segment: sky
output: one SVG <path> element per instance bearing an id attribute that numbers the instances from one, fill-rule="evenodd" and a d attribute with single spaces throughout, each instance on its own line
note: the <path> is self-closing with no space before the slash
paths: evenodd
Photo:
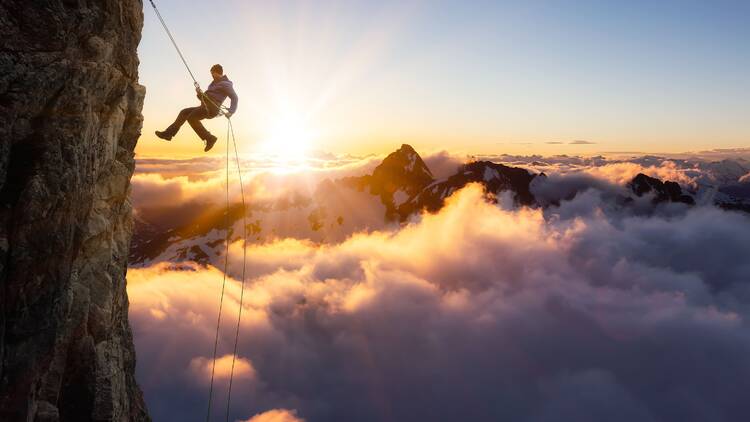
<path id="1" fill-rule="evenodd" d="M 215 63 L 223 64 L 239 95 L 240 104 L 235 123 L 242 151 L 286 153 L 308 151 L 361 154 L 383 153 L 406 141 L 421 150 L 445 150 L 475 153 L 591 154 L 612 151 L 677 152 L 750 146 L 750 78 L 746 77 L 750 64 L 750 3 L 743 1 L 619 1 L 475 1 L 223 1 L 161 0 L 157 4 L 204 88 L 209 82 L 208 68 Z M 139 49 L 141 83 L 147 87 L 144 132 L 137 151 L 139 155 L 202 155 L 199 141 L 187 125 L 170 145 L 155 138 L 152 131 L 165 128 L 181 108 L 195 105 L 192 82 L 147 2 L 143 38 Z M 224 137 L 226 124 L 217 118 L 206 125 L 216 134 Z"/>

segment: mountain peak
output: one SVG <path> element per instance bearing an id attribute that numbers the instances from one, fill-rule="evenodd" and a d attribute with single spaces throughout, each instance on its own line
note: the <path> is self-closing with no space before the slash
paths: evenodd
<path id="1" fill-rule="evenodd" d="M 654 200 L 655 203 L 666 202 L 681 202 L 692 206 L 695 202 L 691 196 L 683 194 L 681 188 L 678 183 L 671 181 L 664 181 L 639 173 L 631 181 L 628 185 L 635 195 L 639 197 L 651 192 L 655 195 Z"/>
<path id="2" fill-rule="evenodd" d="M 388 155 L 378 167 L 389 167 L 393 169 L 402 168 L 405 172 L 410 173 L 423 174 L 428 176 L 431 180 L 433 177 L 431 172 L 420 156 L 413 147 L 407 144 L 402 144 L 400 148 Z"/>
<path id="3" fill-rule="evenodd" d="M 398 151 L 398 152 L 409 153 L 415 153 L 416 155 L 416 151 L 411 145 L 407 144 L 402 144 Z"/>
<path id="4" fill-rule="evenodd" d="M 389 154 L 374 170 L 372 174 L 359 177 L 346 178 L 345 183 L 350 184 L 360 190 L 367 189 L 371 194 L 379 196 L 382 203 L 386 208 L 386 217 L 390 219 L 398 217 L 397 207 L 416 195 L 433 182 L 434 178 L 431 172 L 414 148 L 407 144 L 402 144 L 399 149 Z"/>
<path id="5" fill-rule="evenodd" d="M 388 155 L 374 170 L 372 176 L 372 180 L 373 192 L 389 195 L 402 188 L 408 195 L 412 195 L 416 193 L 434 180 L 432 173 L 417 152 L 409 144 L 403 144 L 400 149 Z"/>

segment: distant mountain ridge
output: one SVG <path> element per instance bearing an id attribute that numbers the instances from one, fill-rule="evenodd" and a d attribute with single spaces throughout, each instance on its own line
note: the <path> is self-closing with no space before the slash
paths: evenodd
<path id="1" fill-rule="evenodd" d="M 278 201 L 272 206 L 248 205 L 248 231 L 251 235 L 250 241 L 261 242 L 278 237 L 296 237 L 321 242 L 340 240 L 357 231 L 382 228 L 390 224 L 400 224 L 419 212 L 438 212 L 444 205 L 445 199 L 472 182 L 482 185 L 489 201 L 494 201 L 502 192 L 507 192 L 517 206 L 538 207 L 560 206 L 560 201 L 542 202 L 534 194 L 534 186 L 549 182 L 545 173 L 533 173 L 526 169 L 487 161 L 475 161 L 461 165 L 454 174 L 444 178 L 436 179 L 427 164 L 410 145 L 405 144 L 385 158 L 370 174 L 320 182 L 311 197 L 298 194 Z M 222 252 L 225 224 L 224 209 L 207 207 L 192 221 L 171 227 L 162 224 L 156 227 L 140 215 L 136 215 L 135 234 L 130 253 L 131 265 L 145 265 L 154 260 L 192 260 L 202 263 L 214 262 Z M 692 207 L 696 202 L 695 198 L 675 182 L 662 180 L 639 173 L 625 187 L 625 191 L 613 204 L 617 206 L 629 206 L 640 198 L 650 198 L 653 205 L 671 203 Z M 743 201 L 717 191 L 711 195 L 711 201 L 725 209 L 750 210 Z M 232 241 L 239 240 L 242 234 L 241 219 L 243 210 L 237 204 L 229 211 L 230 237 Z M 560 198 L 570 201 L 577 193 Z M 735 174 L 743 170 L 731 168 Z"/>
<path id="2" fill-rule="evenodd" d="M 692 196 L 683 193 L 681 188 L 678 183 L 670 181 L 661 182 L 661 180 L 639 173 L 632 180 L 628 185 L 629 189 L 637 196 L 640 197 L 650 193 L 654 194 L 653 203 L 673 202 L 683 203 L 689 205 L 694 205 L 695 201 Z"/>
<path id="3" fill-rule="evenodd" d="M 532 174 L 525 169 L 506 166 L 502 164 L 498 164 L 487 161 L 478 161 L 462 165 L 456 174 L 442 180 L 435 180 L 418 193 L 410 198 L 399 207 L 401 217 L 405 220 L 411 214 L 425 210 L 431 212 L 435 212 L 442 208 L 445 199 L 453 193 L 470 183 L 480 183 L 488 193 L 498 194 L 504 191 L 512 191 L 514 199 L 519 205 L 528 206 L 536 205 L 535 199 L 530 190 L 530 184 L 537 175 Z"/>

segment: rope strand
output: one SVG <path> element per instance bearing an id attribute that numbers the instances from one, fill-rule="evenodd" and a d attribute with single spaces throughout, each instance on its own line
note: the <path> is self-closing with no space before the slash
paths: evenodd
<path id="1" fill-rule="evenodd" d="M 193 81 L 195 86 L 199 86 L 199 85 L 185 58 L 177 44 L 171 32 L 167 26 L 163 18 L 155 4 L 153 0 L 149 0 L 162 26 L 165 30 L 168 36 L 171 41 L 184 65 Z"/>
<path id="2" fill-rule="evenodd" d="M 229 127 L 228 125 L 226 152 L 226 181 L 225 186 L 226 190 L 225 225 L 226 229 L 225 244 L 225 253 L 223 277 L 216 328 L 212 360 L 212 366 L 210 383 L 208 401 L 206 421 L 210 421 L 212 399 L 218 342 L 224 295 L 226 283 L 228 267 L 230 236 L 229 213 L 229 155 L 230 151 L 229 144 Z"/>
<path id="3" fill-rule="evenodd" d="M 226 413 L 226 421 L 229 422 L 229 417 L 233 379 L 233 373 L 235 365 L 235 361 L 237 356 L 239 333 L 242 313 L 245 285 L 246 254 L 247 248 L 247 228 L 246 217 L 247 213 L 246 209 L 243 184 L 242 180 L 241 169 L 236 140 L 231 119 L 228 119 L 228 127 L 231 134 L 238 174 L 242 203 L 243 239 L 244 237 L 243 248 L 243 257 L 241 289 L 237 322 L 236 326 L 234 347 L 231 367 L 230 372 Z M 229 143 L 229 137 L 226 142 Z"/>
<path id="4" fill-rule="evenodd" d="M 237 322 L 235 332 L 235 337 L 229 381 L 226 411 L 226 418 L 228 422 L 231 402 L 231 394 L 233 382 L 233 373 L 237 356 L 238 346 L 245 286 L 247 242 L 246 206 L 241 171 L 241 166 L 239 158 L 236 139 L 228 109 L 222 105 L 217 103 L 200 90 L 202 98 L 211 103 L 217 109 L 218 114 L 226 116 L 228 121 L 227 134 L 225 173 L 226 182 L 225 187 L 226 191 L 225 222 L 226 229 L 224 267 L 214 343 L 209 391 L 206 418 L 206 422 L 210 422 L 218 343 L 228 269 L 229 249 L 231 239 L 229 218 L 230 204 L 229 188 L 230 134 L 234 150 L 238 173 L 242 203 L 243 241 L 243 257 L 241 289 Z M 149 1 L 156 15 L 194 83 L 195 88 L 201 88 L 172 34 L 153 0 Z"/>

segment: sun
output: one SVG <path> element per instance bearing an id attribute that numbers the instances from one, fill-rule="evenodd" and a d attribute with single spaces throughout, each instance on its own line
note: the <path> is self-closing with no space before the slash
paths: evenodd
<path id="1" fill-rule="evenodd" d="M 295 159 L 303 157 L 310 151 L 314 139 L 313 132 L 309 130 L 301 119 L 290 116 L 285 116 L 278 119 L 272 124 L 268 130 L 262 145 L 263 152 L 282 158 L 291 159 Z"/>

